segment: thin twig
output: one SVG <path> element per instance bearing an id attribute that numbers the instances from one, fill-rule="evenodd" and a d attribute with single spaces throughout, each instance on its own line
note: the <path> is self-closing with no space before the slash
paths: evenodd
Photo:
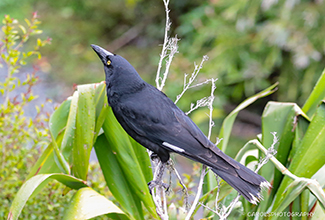
<path id="1" fill-rule="evenodd" d="M 162 66 L 163 60 L 165 57 L 167 53 L 168 34 L 168 31 L 169 33 L 171 22 L 170 24 L 169 13 L 170 11 L 168 7 L 169 1 L 170 0 L 163 0 L 165 8 L 166 20 L 165 25 L 164 40 L 162 48 L 162 51 L 160 55 L 160 60 L 159 60 L 157 72 L 156 77 L 156 86 L 160 91 L 161 89 L 159 80 L 161 79 L 160 74 Z"/>
<path id="2" fill-rule="evenodd" d="M 255 171 L 257 173 L 261 168 L 263 166 L 269 161 L 269 159 L 277 153 L 274 147 L 278 143 L 278 139 L 276 135 L 276 132 L 272 132 L 271 134 L 273 135 L 273 142 L 272 144 L 268 149 L 266 153 L 266 156 L 259 162 L 257 167 Z"/>
<path id="3" fill-rule="evenodd" d="M 183 189 L 184 190 L 182 190 L 185 195 L 185 209 L 188 210 L 189 203 L 188 200 L 189 196 L 187 188 L 180 175 L 177 170 L 173 165 L 173 162 L 170 158 L 169 162 L 170 160 L 170 166 L 171 164 L 170 169 L 171 167 L 172 171 L 174 171 L 177 178 Z"/>
<path id="4" fill-rule="evenodd" d="M 193 214 L 199 201 L 201 194 L 203 188 L 204 178 L 207 172 L 206 170 L 207 166 L 206 165 L 202 165 L 202 167 L 199 181 L 198 186 L 197 192 L 195 198 L 189 211 L 186 216 L 185 220 L 189 220 Z"/>
<path id="5" fill-rule="evenodd" d="M 160 58 L 156 75 L 156 81 L 155 79 L 157 89 L 162 90 L 165 84 L 173 58 L 176 53 L 178 53 L 178 48 L 177 44 L 179 40 L 176 35 L 174 38 L 169 38 L 168 33 L 170 29 L 171 24 L 169 14 L 170 11 L 168 7 L 169 1 L 170 0 L 163 0 L 165 8 L 166 18 L 164 40 L 162 47 L 162 51 L 160 55 Z M 161 71 L 163 62 L 166 57 L 168 57 L 166 60 L 166 65 L 165 70 L 162 77 L 161 76 Z"/>
<path id="6" fill-rule="evenodd" d="M 214 97 L 214 92 L 216 88 L 215 83 L 217 79 L 213 79 L 212 77 L 211 82 L 211 90 L 209 104 L 208 106 L 210 111 L 209 114 L 209 125 L 208 138 L 210 141 L 212 130 L 213 125 L 214 127 L 214 123 L 212 118 L 213 114 L 213 103 L 215 96 Z"/>
<path id="7" fill-rule="evenodd" d="M 162 179 L 164 171 L 166 164 L 161 162 L 159 158 L 152 160 L 152 162 L 155 167 L 154 168 L 155 172 L 154 170 L 153 184 L 156 184 L 151 191 L 152 196 L 154 202 L 156 206 L 156 211 L 162 220 L 168 220 L 167 204 L 165 191 L 162 184 Z"/>
<path id="8" fill-rule="evenodd" d="M 184 75 L 184 84 L 183 91 L 176 97 L 175 104 L 178 102 L 183 95 L 190 87 L 193 82 L 202 68 L 203 67 L 203 63 L 208 60 L 208 56 L 206 55 L 204 55 L 200 64 L 201 65 L 198 65 L 194 64 L 194 70 L 191 75 L 188 82 L 187 83 L 186 77 L 187 79 L 187 74 Z M 200 84 L 195 85 L 197 86 Z M 193 86 L 191 87 L 196 87 L 194 86 Z M 201 84 L 203 84 L 202 82 Z"/>

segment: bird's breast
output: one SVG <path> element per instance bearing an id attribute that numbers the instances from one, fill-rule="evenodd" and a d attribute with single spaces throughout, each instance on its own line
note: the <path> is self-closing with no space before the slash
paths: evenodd
<path id="1" fill-rule="evenodd" d="M 109 87 L 107 87 L 107 94 L 108 102 L 111 107 L 115 105 L 119 102 L 120 96 L 121 95 L 117 92 L 113 90 Z"/>

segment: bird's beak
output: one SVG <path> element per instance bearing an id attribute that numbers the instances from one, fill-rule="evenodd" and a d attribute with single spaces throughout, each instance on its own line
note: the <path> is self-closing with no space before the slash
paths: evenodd
<path id="1" fill-rule="evenodd" d="M 91 45 L 91 46 L 93 49 L 104 63 L 104 58 L 105 58 L 110 55 L 110 56 L 114 56 L 114 54 L 96 45 L 92 44 Z"/>

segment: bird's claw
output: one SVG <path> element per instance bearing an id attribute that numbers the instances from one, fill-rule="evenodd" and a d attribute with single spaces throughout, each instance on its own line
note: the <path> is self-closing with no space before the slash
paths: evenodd
<path id="1" fill-rule="evenodd" d="M 157 187 L 161 187 L 164 188 L 167 192 L 169 189 L 169 185 L 165 183 L 156 181 L 152 180 L 154 181 L 150 181 L 148 184 L 148 187 L 151 194 L 152 194 L 152 190 L 156 187 L 159 186 Z"/>

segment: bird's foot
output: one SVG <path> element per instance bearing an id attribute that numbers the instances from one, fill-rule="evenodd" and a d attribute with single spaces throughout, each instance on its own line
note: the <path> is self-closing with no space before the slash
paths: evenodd
<path id="1" fill-rule="evenodd" d="M 165 189 L 167 191 L 169 191 L 169 185 L 165 183 L 153 180 L 149 182 L 148 185 L 149 190 L 152 195 L 152 190 L 156 187 L 161 187 Z"/>

